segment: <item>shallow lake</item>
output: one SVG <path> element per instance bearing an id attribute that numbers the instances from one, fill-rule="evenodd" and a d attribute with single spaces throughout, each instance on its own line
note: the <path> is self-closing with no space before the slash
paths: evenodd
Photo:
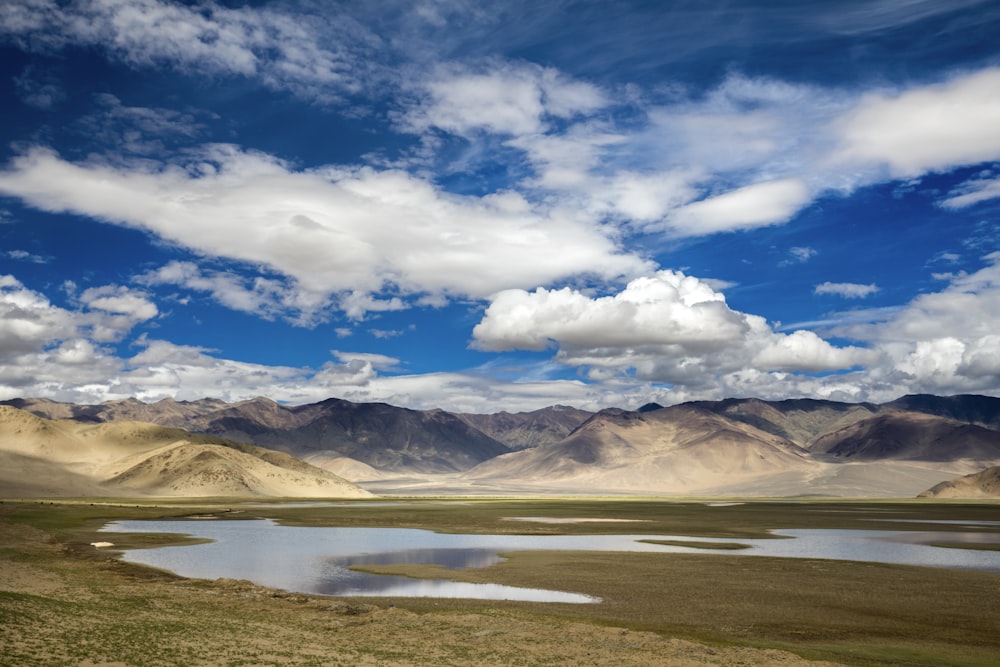
<path id="1" fill-rule="evenodd" d="M 169 570 L 185 577 L 210 579 L 223 578 L 247 579 L 264 586 L 305 593 L 348 596 L 419 597 L 450 597 L 579 603 L 599 601 L 577 593 L 368 574 L 348 569 L 357 564 L 435 564 L 450 568 L 486 567 L 503 559 L 498 553 L 531 550 L 597 551 L 629 551 L 818 558 L 981 570 L 1000 572 L 1000 551 L 930 547 L 923 542 L 997 543 L 999 534 L 969 531 L 777 530 L 773 535 L 791 539 L 740 539 L 750 548 L 736 551 L 653 544 L 641 540 L 662 540 L 699 542 L 732 541 L 667 535 L 476 535 L 444 534 L 420 529 L 312 527 L 283 526 L 269 520 L 135 520 L 110 523 L 102 530 L 114 532 L 181 533 L 214 541 L 198 545 L 129 550 L 123 555 L 124 560 Z"/>

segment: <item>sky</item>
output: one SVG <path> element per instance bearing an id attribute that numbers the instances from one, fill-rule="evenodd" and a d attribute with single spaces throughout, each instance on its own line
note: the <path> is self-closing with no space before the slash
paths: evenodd
<path id="1" fill-rule="evenodd" d="M 1000 22 L 997 0 L 677 1 L 599 0 L 436 0 L 184 2 L 169 0 L 10 0 L 0 4 L 0 399 L 35 396 L 86 404 L 125 398 L 240 401 L 263 395 L 291 406 L 330 398 L 476 413 L 529 411 L 558 403 L 590 410 L 737 397 L 885 402 L 910 393 L 1000 395 Z"/>

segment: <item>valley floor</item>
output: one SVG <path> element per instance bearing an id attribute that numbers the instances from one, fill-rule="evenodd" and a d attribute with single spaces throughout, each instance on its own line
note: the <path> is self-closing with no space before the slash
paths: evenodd
<path id="1" fill-rule="evenodd" d="M 743 665 L 813 666 L 837 664 L 987 664 L 1000 648 L 1000 575 L 816 561 L 787 562 L 782 559 L 735 560 L 724 556 L 672 557 L 614 554 L 572 556 L 544 552 L 464 575 L 524 585 L 546 582 L 603 595 L 606 605 L 567 605 L 449 600 L 365 600 L 291 594 L 233 580 L 198 581 L 124 563 L 89 543 L 108 536 L 94 531 L 107 520 L 191 514 L 191 506 L 13 503 L 0 503 L 0 663 L 4 665 L 386 665 Z M 748 519 L 737 531 L 754 532 L 773 517 L 774 507 L 678 505 L 632 501 L 418 502 L 411 507 L 273 507 L 267 511 L 291 521 L 438 526 L 444 530 L 470 530 L 512 513 L 579 516 L 601 511 L 611 515 L 657 514 L 664 525 L 680 521 L 703 533 L 730 522 L 730 514 Z M 820 507 L 810 520 L 843 522 L 841 515 L 858 509 L 845 505 L 842 510 Z M 151 546 L 167 538 L 136 535 L 118 546 Z M 592 526 L 560 524 L 544 530 L 591 530 Z M 976 508 L 977 515 L 995 515 L 996 505 Z M 811 661 L 795 653 L 830 658 L 833 662 Z"/>

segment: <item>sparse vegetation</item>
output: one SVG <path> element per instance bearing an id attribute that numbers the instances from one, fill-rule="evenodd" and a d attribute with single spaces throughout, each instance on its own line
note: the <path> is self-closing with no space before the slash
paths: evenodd
<path id="1" fill-rule="evenodd" d="M 588 553 L 537 552 L 507 554 L 507 561 L 487 568 L 455 571 L 427 566 L 369 566 L 381 572 L 578 591 L 604 598 L 600 605 L 569 605 L 466 600 L 410 599 L 350 600 L 281 592 L 238 581 L 193 581 L 114 560 L 114 553 L 89 546 L 109 534 L 93 532 L 110 519 L 220 514 L 233 517 L 233 504 L 90 502 L 57 504 L 6 502 L 0 505 L 0 665 L 76 665 L 86 661 L 138 665 L 324 665 L 605 664 L 804 665 L 813 659 L 857 665 L 993 665 L 1000 648 L 1000 574 L 819 560 L 796 560 L 712 554 Z M 929 524 L 897 523 L 893 519 L 986 521 L 997 519 L 998 504 L 855 502 L 756 502 L 721 507 L 699 502 L 640 500 L 465 500 L 306 506 L 235 507 L 242 516 L 267 516 L 304 525 L 381 525 L 421 527 L 458 532 L 578 533 L 611 532 L 684 534 L 715 542 L 766 535 L 769 529 L 805 527 L 925 529 Z M 537 524 L 505 520 L 512 516 L 639 519 L 637 523 Z M 176 536 L 114 535 L 116 547 L 164 544 Z M 935 523 L 933 530 L 962 529 Z"/>

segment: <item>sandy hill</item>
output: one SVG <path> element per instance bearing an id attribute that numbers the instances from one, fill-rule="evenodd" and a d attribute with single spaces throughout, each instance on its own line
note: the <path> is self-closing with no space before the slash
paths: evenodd
<path id="1" fill-rule="evenodd" d="M 814 465 L 806 451 L 788 440 L 696 407 L 679 406 L 641 413 L 608 409 L 596 414 L 561 442 L 505 455 L 479 465 L 463 476 L 476 481 L 507 479 L 547 487 L 589 488 L 595 491 L 617 491 L 663 493 L 688 493 L 791 469 L 808 469 Z"/>
<path id="2" fill-rule="evenodd" d="M 920 493 L 918 497 L 957 498 L 1000 498 L 1000 466 L 994 466 L 982 471 L 940 483 L 926 491 Z"/>
<path id="3" fill-rule="evenodd" d="M 371 495 L 342 478 L 282 453 L 153 424 L 128 421 L 98 424 L 68 420 L 47 420 L 9 406 L 0 407 L 0 496 L 68 496 L 113 495 L 191 496 L 224 495 L 319 497 L 361 497 Z"/>

